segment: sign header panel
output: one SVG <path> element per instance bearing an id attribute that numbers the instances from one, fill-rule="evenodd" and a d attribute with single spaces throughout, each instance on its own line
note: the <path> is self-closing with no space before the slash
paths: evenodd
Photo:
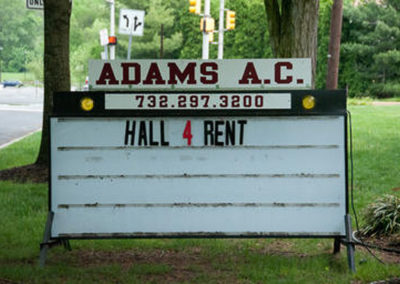
<path id="1" fill-rule="evenodd" d="M 44 0 L 26 0 L 26 7 L 29 9 L 44 9 Z"/>
<path id="2" fill-rule="evenodd" d="M 207 90 L 264 90 L 287 89 L 310 89 L 312 84 L 311 65 L 311 60 L 306 58 L 298 59 L 262 59 L 202 60 L 114 60 L 110 61 L 94 60 L 89 61 L 89 83 L 91 90 L 166 90 L 177 89 L 184 90 L 188 89 Z"/>

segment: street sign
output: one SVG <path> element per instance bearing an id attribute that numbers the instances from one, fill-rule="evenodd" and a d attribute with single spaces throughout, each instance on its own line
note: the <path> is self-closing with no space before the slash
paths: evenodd
<path id="1" fill-rule="evenodd" d="M 26 0 L 26 7 L 29 9 L 44 9 L 44 0 Z"/>
<path id="2" fill-rule="evenodd" d="M 116 60 L 109 61 L 95 60 L 89 60 L 89 74 L 90 80 L 89 84 L 93 90 L 128 90 L 132 88 L 146 90 L 196 89 L 201 90 L 253 90 L 294 89 L 311 89 L 311 60 L 306 58 L 297 59 L 242 59 L 220 60 Z"/>
<path id="3" fill-rule="evenodd" d="M 135 36 L 141 36 L 143 35 L 145 11 L 139 10 L 122 9 L 120 10 L 119 29 L 119 33 L 122 34 L 130 35 Z"/>
<path id="4" fill-rule="evenodd" d="M 101 29 L 99 33 L 100 35 L 100 42 L 101 46 L 106 46 L 108 43 L 108 30 L 106 29 L 102 29 L 102 31 Z"/>

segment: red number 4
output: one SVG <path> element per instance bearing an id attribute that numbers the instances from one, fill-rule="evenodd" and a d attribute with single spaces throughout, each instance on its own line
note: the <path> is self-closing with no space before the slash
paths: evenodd
<path id="1" fill-rule="evenodd" d="M 188 146 L 190 146 L 192 141 L 193 136 L 191 132 L 191 121 L 189 120 L 187 120 L 186 125 L 183 132 L 183 138 L 186 139 L 187 139 Z"/>

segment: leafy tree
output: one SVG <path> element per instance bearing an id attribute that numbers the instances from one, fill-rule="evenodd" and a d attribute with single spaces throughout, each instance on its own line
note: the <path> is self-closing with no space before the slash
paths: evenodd
<path id="1" fill-rule="evenodd" d="M 340 69 L 339 84 L 343 87 L 348 86 L 351 96 L 360 95 L 387 96 L 400 95 L 400 87 L 399 72 L 396 67 L 400 61 L 399 53 L 400 47 L 400 15 L 394 5 L 393 7 L 390 0 L 385 4 L 378 4 L 374 2 L 368 2 L 363 5 L 355 7 L 348 4 L 344 10 L 343 32 L 342 39 L 341 57 L 342 65 Z"/>
<path id="2" fill-rule="evenodd" d="M 25 70 L 25 62 L 32 58 L 36 57 L 40 52 L 37 48 L 43 39 L 42 26 L 42 11 L 28 10 L 25 6 L 25 1 L 12 1 L 0 0 L 0 45 L 3 49 L 0 53 L 3 64 L 2 65 L 3 71 L 16 72 L 20 72 Z"/>
<path id="3" fill-rule="evenodd" d="M 272 50 L 269 44 L 269 35 L 267 27 L 267 20 L 265 16 L 264 3 L 260 0 L 239 0 L 231 1 L 233 0 L 226 2 L 229 9 L 236 11 L 236 30 L 225 33 L 225 44 L 224 58 L 259 58 L 272 57 Z"/>
<path id="4" fill-rule="evenodd" d="M 73 2 L 71 18 L 70 56 L 71 64 L 71 74 L 74 84 L 78 84 L 82 85 L 88 75 L 88 59 L 100 59 L 100 55 L 103 49 L 100 45 L 99 38 L 99 30 L 109 27 L 109 9 L 107 3 L 103 0 L 82 0 Z"/>

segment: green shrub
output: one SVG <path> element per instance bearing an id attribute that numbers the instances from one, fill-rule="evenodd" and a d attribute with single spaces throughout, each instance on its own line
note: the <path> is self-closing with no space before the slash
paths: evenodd
<path id="1" fill-rule="evenodd" d="M 399 97 L 400 97 L 400 84 L 394 84 L 390 83 L 382 84 L 384 83 L 380 83 L 378 84 L 374 84 L 369 87 L 369 92 L 371 96 L 379 98 Z"/>
<path id="2" fill-rule="evenodd" d="M 381 198 L 377 199 L 377 201 L 369 205 L 366 209 L 364 216 L 366 223 L 365 227 L 362 229 L 362 233 L 367 236 L 384 235 L 388 235 L 398 233 L 400 233 L 400 198 L 393 195 L 385 195 Z"/>

